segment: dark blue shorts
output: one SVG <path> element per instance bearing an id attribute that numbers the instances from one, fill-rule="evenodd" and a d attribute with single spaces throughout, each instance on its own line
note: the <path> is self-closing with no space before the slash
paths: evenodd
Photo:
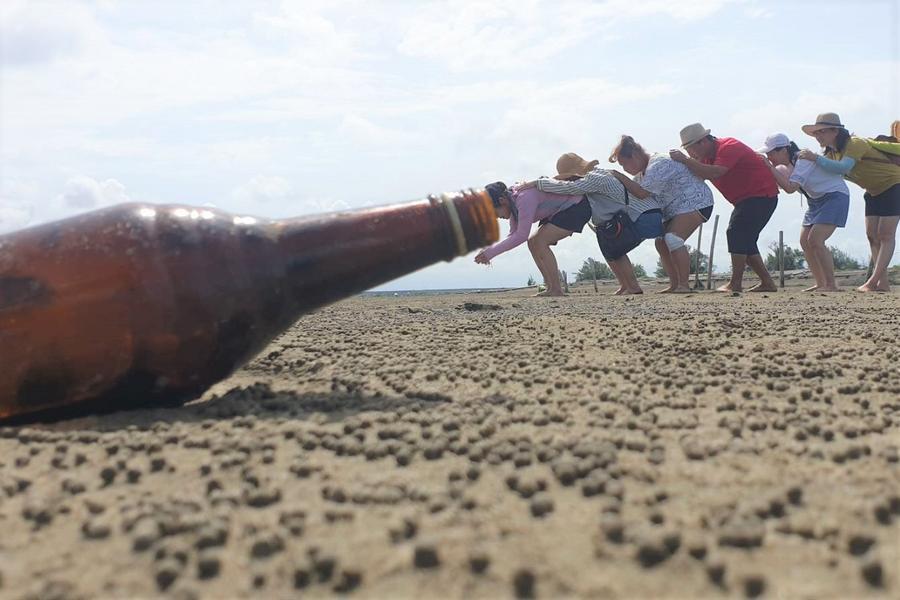
<path id="1" fill-rule="evenodd" d="M 742 200 L 734 207 L 726 233 L 728 249 L 728 253 L 751 256 L 760 254 L 757 244 L 761 231 L 771 218 L 777 206 L 777 196 L 775 197 L 753 197 Z"/>
<path id="2" fill-rule="evenodd" d="M 865 216 L 896 216 L 900 215 L 900 184 L 895 184 L 879 195 L 873 196 L 868 193 L 864 193 L 865 207 Z"/>
<path id="3" fill-rule="evenodd" d="M 584 227 L 591 218 L 592 212 L 590 205 L 585 196 L 580 202 L 539 222 L 540 225 L 548 223 L 569 231 L 581 233 Z"/>

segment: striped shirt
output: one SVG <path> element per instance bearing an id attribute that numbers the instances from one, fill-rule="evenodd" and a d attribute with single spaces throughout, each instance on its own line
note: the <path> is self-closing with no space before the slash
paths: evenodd
<path id="1" fill-rule="evenodd" d="M 633 221 L 649 210 L 660 209 L 660 203 L 652 196 L 642 200 L 627 194 L 624 185 L 618 180 L 606 169 L 595 168 L 580 179 L 573 181 L 565 181 L 548 178 L 537 179 L 536 185 L 540 190 L 560 194 L 586 194 L 590 203 L 592 211 L 592 221 L 596 224 L 609 220 L 616 213 L 624 209 Z"/>

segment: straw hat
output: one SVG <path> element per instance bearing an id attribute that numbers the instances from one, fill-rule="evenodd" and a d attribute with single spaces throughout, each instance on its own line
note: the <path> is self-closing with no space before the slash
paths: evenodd
<path id="1" fill-rule="evenodd" d="M 557 179 L 568 179 L 574 177 L 582 177 L 599 164 L 598 160 L 587 161 L 575 153 L 566 153 L 559 158 L 556 164 L 558 174 L 554 177 Z"/>
<path id="2" fill-rule="evenodd" d="M 818 115 L 814 124 L 809 124 L 802 126 L 802 130 L 809 135 L 811 135 L 820 130 L 830 128 L 845 128 L 841 121 L 839 116 L 835 113 L 823 113 Z"/>
<path id="3" fill-rule="evenodd" d="M 683 128 L 680 132 L 682 147 L 686 147 L 699 141 L 709 135 L 711 130 L 703 127 L 701 123 L 693 123 Z"/>

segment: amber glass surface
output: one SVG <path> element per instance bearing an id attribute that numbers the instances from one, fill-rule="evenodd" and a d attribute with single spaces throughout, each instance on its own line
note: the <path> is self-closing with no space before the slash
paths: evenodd
<path id="1" fill-rule="evenodd" d="M 473 191 L 408 203 L 298 219 L 274 221 L 232 215 L 216 210 L 189 206 L 125 204 L 0 237 L 0 419 L 62 416 L 70 413 L 179 403 L 197 396 L 251 358 L 304 312 L 496 241 L 498 234 L 496 216 L 486 193 Z"/>

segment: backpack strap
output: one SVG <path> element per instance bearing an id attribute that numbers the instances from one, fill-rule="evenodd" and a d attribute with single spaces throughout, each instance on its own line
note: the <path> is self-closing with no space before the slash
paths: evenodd
<path id="1" fill-rule="evenodd" d="M 864 156 L 860 159 L 863 160 L 896 166 L 900 166 L 900 154 L 890 154 L 875 144 L 876 140 L 872 140 L 868 138 L 865 138 L 867 143 L 871 149 L 875 150 L 883 158 L 869 157 Z M 900 144 L 894 143 L 899 148 L 900 148 Z"/>

